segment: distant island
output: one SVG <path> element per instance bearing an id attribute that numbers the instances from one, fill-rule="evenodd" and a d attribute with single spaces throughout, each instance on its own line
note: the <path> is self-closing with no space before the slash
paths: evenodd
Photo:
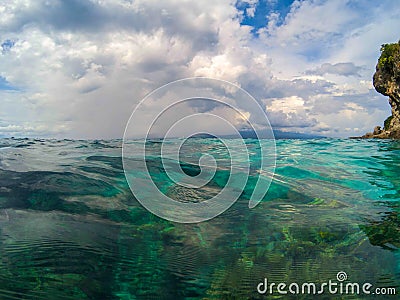
<path id="1" fill-rule="evenodd" d="M 287 132 L 279 130 L 273 129 L 273 135 L 271 135 L 271 132 L 267 130 L 261 130 L 257 133 L 261 136 L 258 136 L 256 132 L 252 130 L 240 130 L 239 133 L 240 137 L 244 139 L 301 139 L 316 139 L 325 138 L 324 136 L 294 132 Z M 200 133 L 191 136 L 191 138 L 216 138 L 216 136 L 210 134 L 204 133 Z M 224 135 L 218 137 L 225 138 L 234 138 L 238 136 L 234 135 Z"/>
<path id="2" fill-rule="evenodd" d="M 389 97 L 389 103 L 391 106 L 392 114 L 384 122 L 384 127 L 376 126 L 373 132 L 366 134 L 360 138 L 380 138 L 385 139 L 389 138 L 394 139 L 400 139 L 400 39 L 398 43 L 384 44 L 381 47 L 381 53 L 376 66 L 376 71 L 373 77 L 373 84 L 377 92 Z"/>

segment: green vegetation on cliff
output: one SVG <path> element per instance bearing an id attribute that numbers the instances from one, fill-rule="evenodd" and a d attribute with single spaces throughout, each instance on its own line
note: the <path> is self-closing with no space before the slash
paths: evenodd
<path id="1" fill-rule="evenodd" d="M 399 43 L 385 44 L 382 45 L 380 51 L 381 51 L 381 55 L 378 61 L 378 67 L 387 71 L 392 72 L 393 68 L 393 65 L 395 61 L 395 57 L 399 55 L 400 49 L 400 40 Z"/>
<path id="2" fill-rule="evenodd" d="M 390 129 L 390 125 L 393 118 L 393 116 L 389 116 L 384 122 L 384 130 L 386 130 L 386 131 Z"/>

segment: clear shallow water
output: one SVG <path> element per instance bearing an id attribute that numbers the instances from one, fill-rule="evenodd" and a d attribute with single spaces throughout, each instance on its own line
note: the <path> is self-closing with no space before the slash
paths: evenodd
<path id="1" fill-rule="evenodd" d="M 161 219 L 146 211 L 134 198 L 127 185 L 122 168 L 120 141 L 92 141 L 0 139 L 0 299 L 239 299 L 264 298 L 256 293 L 257 284 L 266 277 L 271 282 L 322 282 L 334 279 L 339 271 L 346 272 L 351 282 L 368 282 L 380 287 L 396 287 L 399 293 L 400 271 L 399 255 L 400 237 L 399 203 L 400 197 L 400 143 L 392 141 L 323 139 L 319 140 L 278 140 L 276 174 L 266 197 L 255 209 L 248 209 L 248 195 L 254 181 L 252 172 L 242 197 L 228 210 L 213 220 L 195 225 L 176 224 Z M 164 192 L 191 200 L 211 198 L 224 182 L 225 168 L 220 168 L 212 185 L 195 193 L 169 185 Z M 195 157 L 201 149 L 220 155 L 224 153 L 212 139 L 189 141 L 186 145 L 188 152 Z M 157 142 L 148 163 L 156 179 L 163 178 L 163 170 L 159 160 Z M 189 174 L 198 172 L 195 166 L 188 164 L 183 167 Z M 259 159 L 255 148 L 254 163 Z M 255 141 L 245 140 L 249 145 Z"/>

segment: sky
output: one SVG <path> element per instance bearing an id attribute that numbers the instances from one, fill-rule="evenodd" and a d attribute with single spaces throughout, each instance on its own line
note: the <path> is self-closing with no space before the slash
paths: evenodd
<path id="1" fill-rule="evenodd" d="M 152 91 L 172 81 L 188 77 L 204 76 L 229 81 L 248 91 L 260 103 L 274 129 L 335 137 L 358 136 L 372 130 L 375 125 L 381 125 L 390 114 L 388 100 L 373 89 L 372 80 L 381 44 L 396 42 L 400 39 L 400 6 L 398 0 L 366 1 L 331 0 L 327 1 L 228 0 L 198 1 L 174 0 L 45 0 L 0 0 L 0 136 L 72 138 L 121 138 L 130 115 L 139 101 Z M 187 113 L 196 112 L 197 107 L 186 107 Z M 229 113 L 220 111 L 221 115 Z"/>

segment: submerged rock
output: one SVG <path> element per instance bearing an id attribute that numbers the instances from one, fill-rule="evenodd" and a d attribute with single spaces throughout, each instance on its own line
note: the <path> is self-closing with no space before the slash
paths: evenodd
<path id="1" fill-rule="evenodd" d="M 373 132 L 365 134 L 362 138 L 389 138 L 400 139 L 400 41 L 397 43 L 381 45 L 381 54 L 376 67 L 376 71 L 373 77 L 373 84 L 377 92 L 389 97 L 389 102 L 392 111 L 392 115 L 388 117 L 384 123 L 384 128 L 382 129 L 378 126 L 376 126 Z"/>

